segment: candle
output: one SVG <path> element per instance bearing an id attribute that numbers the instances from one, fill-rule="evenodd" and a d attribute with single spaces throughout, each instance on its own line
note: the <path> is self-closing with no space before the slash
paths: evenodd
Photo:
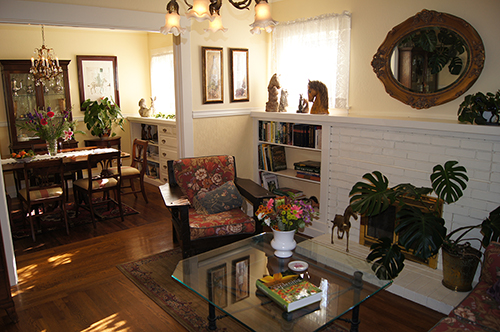
<path id="1" fill-rule="evenodd" d="M 31 57 L 31 63 L 33 67 L 34 65 L 34 59 L 35 58 Z"/>
<path id="2" fill-rule="evenodd" d="M 57 56 L 56 59 L 56 65 L 59 66 L 59 61 Z"/>

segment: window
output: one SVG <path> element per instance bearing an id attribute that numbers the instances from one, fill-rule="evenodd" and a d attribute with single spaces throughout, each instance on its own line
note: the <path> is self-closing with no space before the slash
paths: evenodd
<path id="1" fill-rule="evenodd" d="M 156 112 L 158 112 L 165 114 L 175 114 L 175 99 L 173 55 L 172 51 L 164 54 L 153 55 L 151 59 L 151 91 L 153 98 L 157 98 L 154 103 Z"/>
<path id="2" fill-rule="evenodd" d="M 349 72 L 351 13 L 345 12 L 341 14 L 329 14 L 309 19 L 280 23 L 275 29 L 272 36 L 272 71 L 280 75 L 280 84 L 282 88 L 288 90 L 288 103 L 292 106 L 298 104 L 300 94 L 307 99 L 307 86 L 308 80 L 319 80 L 327 86 L 329 98 L 329 107 L 348 109 Z"/>

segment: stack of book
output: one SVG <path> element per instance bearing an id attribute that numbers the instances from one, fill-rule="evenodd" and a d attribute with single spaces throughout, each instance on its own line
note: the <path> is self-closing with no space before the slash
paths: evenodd
<path id="1" fill-rule="evenodd" d="M 300 199 L 308 197 L 303 193 L 305 192 L 302 191 L 297 189 L 285 187 L 281 188 L 277 188 L 272 192 L 276 194 L 276 195 L 283 196 L 287 196 L 292 197 L 295 199 Z"/>
<path id="2" fill-rule="evenodd" d="M 275 145 L 261 144 L 259 147 L 259 169 L 274 172 L 282 171 L 287 169 L 286 157 L 285 150 L 284 146 Z"/>
<path id="3" fill-rule="evenodd" d="M 321 167 L 321 162 L 319 161 L 307 160 L 308 161 L 303 161 L 294 163 L 294 167 L 297 172 L 296 177 L 313 180 L 318 181 L 320 181 Z"/>

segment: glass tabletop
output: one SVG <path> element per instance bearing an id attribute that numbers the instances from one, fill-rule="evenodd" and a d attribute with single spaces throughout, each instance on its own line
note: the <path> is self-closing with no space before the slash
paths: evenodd
<path id="1" fill-rule="evenodd" d="M 276 257 L 270 243 L 273 237 L 272 233 L 264 233 L 180 261 L 171 276 L 219 309 L 254 331 L 276 331 L 284 329 L 291 331 L 314 331 L 327 325 L 391 284 L 391 281 L 379 280 L 371 270 L 371 265 L 362 259 L 354 257 L 297 234 L 295 236 L 297 246 L 292 257 L 284 259 Z M 323 289 L 323 298 L 319 304 L 299 309 L 288 314 L 264 294 L 257 290 L 256 280 L 266 275 L 270 275 L 287 270 L 289 263 L 297 260 L 307 262 L 309 266 L 307 270 L 299 273 L 302 277 Z"/>

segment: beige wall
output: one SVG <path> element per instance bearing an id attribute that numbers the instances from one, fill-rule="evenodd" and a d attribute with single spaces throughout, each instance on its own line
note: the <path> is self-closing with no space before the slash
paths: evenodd
<path id="1" fill-rule="evenodd" d="M 131 115 L 137 115 L 138 107 L 138 101 L 142 98 L 147 98 L 150 94 L 148 32 L 138 32 L 77 28 L 68 28 L 45 26 L 45 42 L 47 46 L 53 48 L 60 59 L 70 59 L 69 74 L 73 115 L 79 122 L 80 129 L 85 129 L 83 121 L 83 113 L 78 109 L 80 104 L 76 55 L 117 55 L 120 103 L 124 116 Z M 41 30 L 39 26 L 0 24 L 0 45 L 4 45 L 0 50 L 0 59 L 29 59 L 32 55 L 35 47 L 40 47 L 42 43 Z M 0 99 L 0 142 L 9 142 L 4 96 L 2 92 Z M 130 137 L 127 123 L 125 132 L 117 131 L 118 135 L 122 136 L 122 146 L 125 151 L 130 151 Z M 2 143 L 0 149 L 3 157 L 9 152 L 8 143 Z M 83 141 L 83 135 L 77 135 L 77 140 Z"/>
<path id="2" fill-rule="evenodd" d="M 465 0 L 422 0 L 418 1 L 402 0 L 382 0 L 378 1 L 356 0 L 308 0 L 305 7 L 302 0 L 275 0 L 272 5 L 272 15 L 275 20 L 284 21 L 292 20 L 303 17 L 311 17 L 326 13 L 339 13 L 346 9 L 352 13 L 351 49 L 350 90 L 350 114 L 354 116 L 371 117 L 381 117 L 385 116 L 394 117 L 456 120 L 458 107 L 464 97 L 462 97 L 443 105 L 424 110 L 416 110 L 398 101 L 387 94 L 383 86 L 374 73 L 370 64 L 373 56 L 389 31 L 395 26 L 424 9 L 434 10 L 448 13 L 459 17 L 465 20 L 475 28 L 481 37 L 485 46 L 486 60 L 482 74 L 476 82 L 466 94 L 482 91 L 495 91 L 499 88 L 497 75 L 500 70 L 500 45 L 497 32 L 500 31 L 500 21 L 497 17 L 500 12 L 500 1 L 492 0 L 469 1 Z"/>

